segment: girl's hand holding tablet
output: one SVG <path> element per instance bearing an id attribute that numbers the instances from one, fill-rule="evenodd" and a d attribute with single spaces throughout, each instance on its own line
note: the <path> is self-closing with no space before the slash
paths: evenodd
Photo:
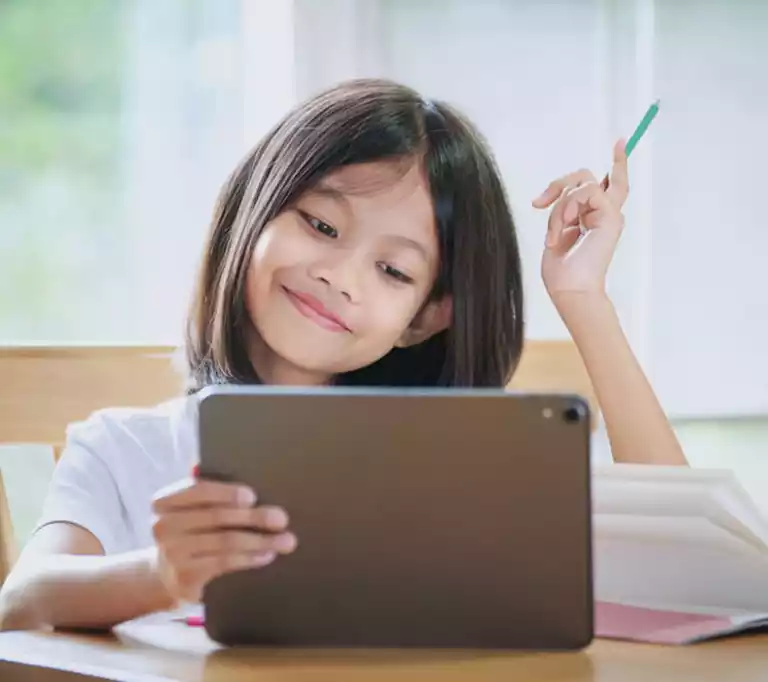
<path id="1" fill-rule="evenodd" d="M 204 585 L 217 576 L 234 571 L 263 567 L 273 562 L 278 555 L 291 553 L 296 548 L 296 538 L 288 530 L 288 515 L 281 508 L 270 506 L 258 506 L 256 495 L 251 489 L 240 485 L 192 478 L 165 489 L 158 494 L 152 504 L 156 519 L 153 525 L 153 534 L 157 548 L 157 573 L 174 601 L 200 602 Z"/>

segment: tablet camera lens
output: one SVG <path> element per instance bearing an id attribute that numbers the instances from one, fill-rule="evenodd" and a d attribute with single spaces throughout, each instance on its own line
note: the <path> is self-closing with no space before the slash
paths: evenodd
<path id="1" fill-rule="evenodd" d="M 566 423 L 571 424 L 575 424 L 580 422 L 584 417 L 584 412 L 583 408 L 579 405 L 574 405 L 564 410 L 563 415 L 563 419 Z"/>

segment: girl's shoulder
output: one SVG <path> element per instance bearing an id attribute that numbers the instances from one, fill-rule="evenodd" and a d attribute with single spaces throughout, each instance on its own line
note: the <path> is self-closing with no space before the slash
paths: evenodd
<path id="1" fill-rule="evenodd" d="M 108 554 L 148 546 L 152 543 L 151 528 L 151 500 L 159 490 L 189 476 L 193 465 L 197 462 L 197 399 L 184 397 L 175 399 L 152 407 L 125 407 L 101 409 L 68 427 L 65 447 L 54 472 L 38 527 L 55 522 L 67 522 L 84 527 L 97 537 Z"/>
<path id="2" fill-rule="evenodd" d="M 123 462 L 127 459 L 140 460 L 144 464 L 156 467 L 188 470 L 197 460 L 197 399 L 193 396 L 183 396 L 149 407 L 113 407 L 97 410 L 84 420 L 72 423 L 68 426 L 65 450 L 75 447 L 85 449 L 111 467 L 115 458 Z"/>

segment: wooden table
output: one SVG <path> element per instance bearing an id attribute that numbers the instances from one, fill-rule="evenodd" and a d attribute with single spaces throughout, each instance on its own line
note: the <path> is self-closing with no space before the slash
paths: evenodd
<path id="1" fill-rule="evenodd" d="M 407 651 L 224 649 L 208 639 L 202 628 L 192 628 L 159 614 L 121 625 L 111 635 L 38 632 L 0 632 L 0 680 L 11 682 L 63 682 L 102 679 L 124 682 L 306 682 L 330 681 L 337 682 L 389 682 L 400 679 L 486 682 L 492 680 L 536 682 L 706 682 L 710 681 L 755 682 L 768 680 L 768 634 L 745 636 L 685 647 L 669 647 L 596 640 L 584 653 L 517 653 L 462 651 Z"/>

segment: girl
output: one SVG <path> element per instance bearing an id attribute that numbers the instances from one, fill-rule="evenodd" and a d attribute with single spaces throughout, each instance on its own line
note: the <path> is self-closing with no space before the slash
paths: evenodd
<path id="1" fill-rule="evenodd" d="M 406 87 L 380 80 L 358 80 L 330 89 L 294 109 L 249 153 L 225 184 L 217 204 L 188 323 L 186 358 L 189 395 L 150 410 L 102 410 L 69 429 L 65 453 L 57 466 L 41 522 L 1 592 L 0 620 L 4 628 L 55 626 L 106 626 L 186 601 L 198 601 L 205 583 L 228 571 L 263 567 L 297 547 L 286 510 L 259 505 L 256 491 L 235 485 L 190 478 L 196 459 L 194 392 L 213 383 L 337 384 L 504 387 L 516 366 L 524 340 L 521 268 L 515 228 L 494 160 L 471 125 L 446 103 L 426 101 Z M 586 170 L 555 180 L 533 204 L 551 210 L 541 271 L 548 290 L 583 357 L 599 399 L 616 461 L 684 464 L 677 440 L 626 342 L 605 289 L 606 272 L 623 227 L 621 207 L 628 194 L 627 163 L 622 144 L 616 144 L 609 188 L 605 191 Z"/>

